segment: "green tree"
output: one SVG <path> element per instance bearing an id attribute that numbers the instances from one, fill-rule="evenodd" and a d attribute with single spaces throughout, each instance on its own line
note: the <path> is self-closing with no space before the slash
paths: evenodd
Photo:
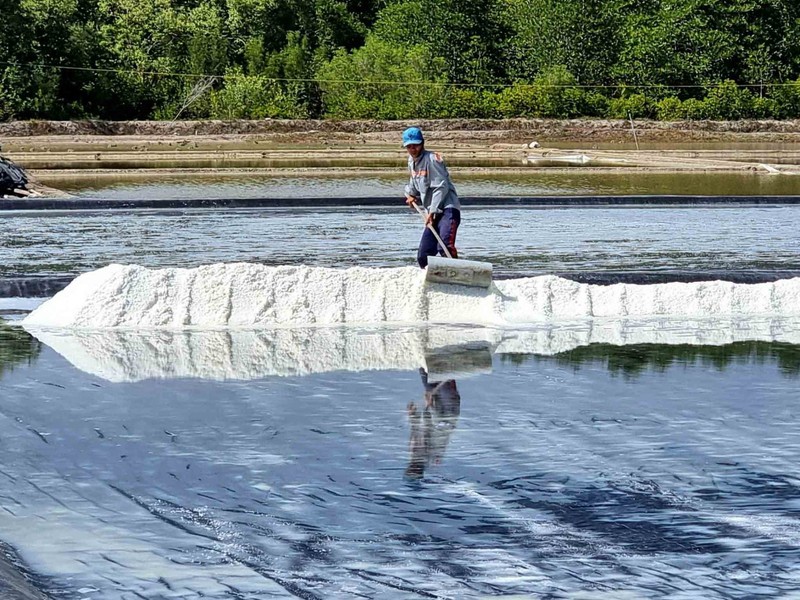
<path id="1" fill-rule="evenodd" d="M 414 47 L 427 46 L 435 57 L 443 58 L 449 82 L 457 83 L 493 83 L 504 79 L 503 42 L 509 34 L 503 20 L 497 0 L 412 0 L 405 2 L 401 1 L 390 4 L 379 13 L 374 29 L 375 36 L 379 39 L 397 46 Z"/>
<path id="2" fill-rule="evenodd" d="M 110 75 L 107 85 L 115 92 L 117 101 L 109 108 L 108 115 L 112 118 L 146 118 L 152 116 L 157 107 L 176 101 L 183 88 L 183 80 L 178 77 L 160 74 L 182 73 L 185 62 L 180 51 L 180 41 L 185 37 L 179 12 L 174 8 L 169 0 L 99 0 L 99 11 L 103 16 L 99 31 L 101 45 L 108 58 L 105 66 L 117 70 Z"/>
<path id="3" fill-rule="evenodd" d="M 513 80 L 531 80 L 541 72 L 561 65 L 581 83 L 587 85 L 609 83 L 611 76 L 611 67 L 616 61 L 620 47 L 618 5 L 617 0 L 507 0 L 504 10 L 504 18 L 513 32 L 506 47 L 507 70 Z"/>
<path id="4" fill-rule="evenodd" d="M 736 52 L 736 40 L 724 22 L 719 21 L 714 6 L 717 0 L 679 0 L 669 3 L 652 0 L 645 2 L 629 0 L 623 8 L 623 22 L 620 34 L 622 42 L 619 58 L 613 69 L 614 78 L 619 82 L 634 86 L 658 84 L 673 85 L 697 85 L 717 81 L 727 75 L 727 65 Z"/>
<path id="5" fill-rule="evenodd" d="M 314 50 L 307 36 L 303 36 L 300 32 L 288 32 L 287 42 L 283 49 L 270 55 L 266 60 L 262 72 L 267 76 L 280 81 L 286 95 L 294 99 L 298 106 L 298 111 L 306 115 L 316 117 L 320 116 L 322 109 L 321 91 L 315 77 L 318 65 L 324 64 L 326 51 L 318 48 Z"/>
<path id="6" fill-rule="evenodd" d="M 432 111 L 444 93 L 446 77 L 444 60 L 433 56 L 425 45 L 411 47 L 397 46 L 370 36 L 363 47 L 351 52 L 339 51 L 318 73 L 325 115 L 334 118 L 363 118 L 400 119 L 432 116 Z"/>
<path id="7" fill-rule="evenodd" d="M 278 0 L 226 0 L 226 29 L 230 38 L 233 54 L 241 56 L 246 55 L 251 56 L 254 61 L 256 56 L 269 52 L 279 50 L 286 34 L 286 24 L 280 20 L 281 6 Z"/>
<path id="8" fill-rule="evenodd" d="M 671 115 L 684 118 L 799 116 L 796 80 L 800 73 L 800 3 L 795 0 L 395 0 L 0 0 L 0 118 L 69 118 L 95 116 L 114 119 L 196 117 L 223 114 L 363 115 L 455 116 L 592 115 Z M 412 81 L 405 95 L 383 82 Z M 361 83 L 334 84 L 334 72 Z M 324 75 L 326 101 L 316 78 Z M 551 84 L 555 80 L 573 82 L 563 89 Z M 501 93 L 495 84 L 516 84 Z"/>
<path id="9" fill-rule="evenodd" d="M 173 41 L 174 45 L 169 49 L 173 54 L 173 62 L 180 73 L 186 74 L 171 80 L 174 86 L 173 91 L 155 107 L 155 117 L 160 118 L 173 119 L 179 116 L 198 118 L 208 117 L 210 113 L 210 90 L 218 79 L 212 77 L 224 74 L 228 64 L 228 41 L 223 34 L 225 17 L 219 9 L 207 0 L 203 0 L 198 5 L 182 9 L 176 15 L 178 25 L 184 34 Z"/>
<path id="10" fill-rule="evenodd" d="M 798 70 L 797 36 L 800 25 L 800 6 L 786 0 L 725 0 L 673 0 L 669 2 L 656 0 L 621 0 L 620 12 L 623 24 L 620 33 L 622 44 L 618 62 L 613 69 L 615 80 L 629 84 L 664 84 L 669 86 L 714 84 L 729 79 L 743 83 L 758 83 L 767 77 L 786 77 Z"/>
<path id="11" fill-rule="evenodd" d="M 773 81 L 782 81 L 798 75 L 798 63 L 800 59 L 800 4 L 792 0 L 736 0 L 729 8 L 734 33 L 738 40 L 738 49 L 731 67 L 731 77 L 741 83 L 758 84 Z M 759 95 L 763 95 L 764 91 L 763 87 L 759 87 Z"/>
<path id="12" fill-rule="evenodd" d="M 0 60 L 10 64 L 0 65 L 0 118 L 24 118 L 34 116 L 53 118 L 67 118 L 71 113 L 80 112 L 79 100 L 91 93 L 91 83 L 95 76 L 89 71 L 74 70 L 66 75 L 59 66 L 85 67 L 95 52 L 92 36 L 87 33 L 84 11 L 92 13 L 91 5 L 87 6 L 88 0 L 18 0 L 2 10 L 0 29 Z"/>

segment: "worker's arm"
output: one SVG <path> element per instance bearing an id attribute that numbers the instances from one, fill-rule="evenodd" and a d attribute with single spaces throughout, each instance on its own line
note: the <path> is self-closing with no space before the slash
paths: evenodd
<path id="1" fill-rule="evenodd" d="M 435 214 L 442 211 L 444 200 L 451 186 L 449 173 L 445 164 L 440 154 L 436 153 L 431 156 L 428 167 L 430 182 L 430 187 L 432 191 L 431 202 L 428 213 Z"/>
<path id="2" fill-rule="evenodd" d="M 413 202 L 418 202 L 421 196 L 420 191 L 416 187 L 412 171 L 412 166 L 409 160 L 409 180 L 405 187 L 406 202 L 409 206 Z"/>

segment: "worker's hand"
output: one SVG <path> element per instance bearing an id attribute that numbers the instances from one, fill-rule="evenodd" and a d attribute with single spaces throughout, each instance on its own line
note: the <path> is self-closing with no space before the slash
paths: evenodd
<path id="1" fill-rule="evenodd" d="M 434 217 L 434 213 L 427 213 L 425 217 L 425 226 L 427 227 L 433 224 Z"/>
<path id="2" fill-rule="evenodd" d="M 416 198 L 415 198 L 412 196 L 407 195 L 405 200 L 406 204 L 410 207 L 416 202 Z"/>

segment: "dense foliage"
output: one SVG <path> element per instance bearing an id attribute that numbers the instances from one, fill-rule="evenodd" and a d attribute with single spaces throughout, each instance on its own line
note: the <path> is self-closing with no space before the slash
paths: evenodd
<path id="1" fill-rule="evenodd" d="M 795 0 L 0 0 L 0 118 L 104 118 L 109 119 L 250 118 L 573 117 L 577 116 L 685 119 L 800 118 L 800 4 Z"/>
<path id="2" fill-rule="evenodd" d="M 2 319 L 0 319 L 0 376 L 14 369 L 18 364 L 29 363 L 37 358 L 41 350 L 42 344 L 23 329 L 19 327 L 13 327 L 9 325 Z"/>

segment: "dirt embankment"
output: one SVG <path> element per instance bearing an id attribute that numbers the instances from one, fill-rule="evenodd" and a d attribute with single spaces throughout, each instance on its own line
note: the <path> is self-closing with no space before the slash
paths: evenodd
<path id="1" fill-rule="evenodd" d="M 695 172 L 744 170 L 774 174 L 800 174 L 800 121 L 688 121 L 674 122 L 585 119 L 565 120 L 529 119 L 489 120 L 474 119 L 382 121 L 270 120 L 253 121 L 64 121 L 28 121 L 0 123 L 0 141 L 4 154 L 28 170 L 40 194 L 57 195 L 45 186 L 61 177 L 86 178 L 129 176 L 176 176 L 191 173 L 286 175 L 356 175 L 368 167 L 370 174 L 403 172 L 406 156 L 400 144 L 401 131 L 412 124 L 422 127 L 430 146 L 446 155 L 449 166 L 462 172 L 503 173 L 553 169 L 641 172 L 646 171 Z"/>
<path id="2" fill-rule="evenodd" d="M 373 120 L 345 121 L 316 120 L 264 120 L 207 121 L 23 121 L 0 123 L 0 139 L 36 136 L 141 136 L 152 137 L 193 136 L 258 136 L 281 138 L 296 142 L 319 140 L 329 134 L 341 138 L 365 136 L 376 141 L 381 140 L 396 142 L 398 132 L 411 125 L 418 125 L 438 139 L 485 140 L 524 140 L 608 142 L 631 142 L 632 124 L 626 120 L 581 119 L 567 120 L 535 119 L 468 119 L 385 121 Z M 729 141 L 800 142 L 800 120 L 692 121 L 665 122 L 637 119 L 633 124 L 641 140 L 669 142 L 714 141 Z"/>

